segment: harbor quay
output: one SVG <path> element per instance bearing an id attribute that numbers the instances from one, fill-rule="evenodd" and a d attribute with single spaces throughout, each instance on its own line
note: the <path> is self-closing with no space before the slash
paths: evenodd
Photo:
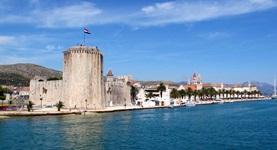
<path id="1" fill-rule="evenodd" d="M 80 109 L 70 109 L 64 108 L 60 110 L 62 111 L 57 111 L 57 108 L 47 108 L 35 109 L 30 112 L 25 111 L 27 110 L 7 111 L 0 111 L 0 118 L 11 117 L 15 117 L 34 116 L 47 116 L 66 115 L 81 115 L 99 113 L 108 113 L 124 111 L 130 111 L 137 110 L 150 109 L 169 108 L 168 106 L 153 106 L 143 107 L 135 105 L 130 105 L 124 106 L 114 106 L 106 107 L 102 109 L 86 109 L 88 110 Z M 224 103 L 242 102 L 257 101 L 266 100 L 270 100 L 272 99 L 268 99 L 262 98 L 264 99 L 236 99 L 224 100 Z M 207 105 L 211 105 L 215 103 L 212 101 L 197 101 L 195 106 Z M 180 107 L 187 107 L 184 105 L 180 105 Z"/>

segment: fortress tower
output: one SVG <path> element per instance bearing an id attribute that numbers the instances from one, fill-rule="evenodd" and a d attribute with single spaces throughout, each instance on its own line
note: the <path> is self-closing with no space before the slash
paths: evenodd
<path id="1" fill-rule="evenodd" d="M 80 46 L 76 46 L 70 48 L 63 52 L 64 56 L 63 69 L 63 80 L 48 81 L 47 78 L 41 77 L 36 77 L 30 81 L 30 100 L 34 102 L 36 106 L 50 106 L 54 105 L 59 101 L 64 102 L 65 108 L 80 109 L 87 109 L 89 110 L 105 108 L 107 106 L 111 103 L 121 106 L 131 104 L 130 89 L 130 83 L 132 80 L 132 75 L 120 76 L 115 78 L 111 70 L 108 72 L 107 76 L 103 76 L 103 54 L 99 51 L 97 47 Z"/>
<path id="2" fill-rule="evenodd" d="M 105 106 L 104 84 L 103 75 L 103 54 L 99 51 L 97 47 L 77 46 L 70 48 L 64 52 L 63 73 L 63 98 L 65 105 L 71 108 L 86 108 L 90 109 L 99 108 L 104 108 Z"/>

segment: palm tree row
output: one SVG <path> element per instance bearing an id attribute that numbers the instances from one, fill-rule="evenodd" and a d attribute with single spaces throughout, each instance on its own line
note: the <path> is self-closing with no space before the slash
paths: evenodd
<path id="1" fill-rule="evenodd" d="M 187 96 L 190 101 L 191 99 L 192 95 L 195 101 L 197 97 L 201 100 L 210 100 L 214 99 L 218 96 L 220 97 L 218 98 L 229 99 L 234 99 L 251 98 L 255 98 L 259 97 L 260 93 L 259 91 L 246 91 L 246 90 L 242 92 L 233 90 L 224 90 L 226 89 L 216 91 L 214 88 L 203 88 L 200 90 L 193 90 L 189 87 L 188 89 L 184 90 L 178 90 L 174 88 L 171 92 L 170 95 L 171 98 L 180 98 L 184 99 L 185 96 Z"/>

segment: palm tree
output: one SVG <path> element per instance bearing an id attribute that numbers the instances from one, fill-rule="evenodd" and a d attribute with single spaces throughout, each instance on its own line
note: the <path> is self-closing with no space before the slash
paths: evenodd
<path id="1" fill-rule="evenodd" d="M 195 102 L 196 100 L 196 98 L 198 94 L 198 91 L 197 90 L 193 90 L 192 94 L 194 97 Z"/>
<path id="2" fill-rule="evenodd" d="M 157 88 L 158 91 L 160 91 L 161 99 L 162 97 L 162 92 L 167 90 L 166 89 L 166 87 L 162 84 L 164 83 L 160 83 L 158 87 Z"/>
<path id="3" fill-rule="evenodd" d="M 260 91 L 257 91 L 258 97 L 259 98 L 261 94 Z"/>
<path id="4" fill-rule="evenodd" d="M 200 98 L 200 100 L 203 100 L 204 93 L 203 92 L 203 88 L 202 90 L 198 90 L 198 94 Z"/>
<path id="5" fill-rule="evenodd" d="M 209 94 L 211 99 L 212 99 L 214 98 L 212 97 L 217 95 L 217 91 L 213 88 L 209 88 L 208 91 Z"/>
<path id="6" fill-rule="evenodd" d="M 171 92 L 170 93 L 170 97 L 172 98 L 176 98 L 180 97 L 180 93 L 176 90 L 178 89 L 173 88 Z"/>
<path id="7" fill-rule="evenodd" d="M 230 96 L 231 100 L 233 98 L 234 100 L 234 92 L 235 94 L 234 90 L 230 90 L 230 94 L 229 92 Z"/>
<path id="8" fill-rule="evenodd" d="M 150 98 L 154 97 L 153 93 L 152 92 L 148 92 L 150 93 L 146 94 L 146 97 L 152 99 Z"/>
<path id="9" fill-rule="evenodd" d="M 223 98 L 224 100 L 225 96 L 224 95 L 226 94 L 226 90 L 224 89 L 222 90 Z"/>
<path id="10" fill-rule="evenodd" d="M 30 101 L 26 104 L 28 112 L 30 112 L 30 111 L 32 108 L 34 104 L 32 101 Z"/>
<path id="11" fill-rule="evenodd" d="M 244 93 L 244 92 L 240 92 L 241 98 L 242 100 Z"/>
<path id="12" fill-rule="evenodd" d="M 189 98 L 189 100 L 191 100 L 191 96 L 193 91 L 192 88 L 188 87 L 187 92 L 187 94 Z"/>
<path id="13" fill-rule="evenodd" d="M 179 93 L 182 99 L 184 98 L 185 95 L 186 97 L 187 93 L 184 89 L 183 89 L 179 91 Z"/>
<path id="14" fill-rule="evenodd" d="M 205 96 L 205 101 L 209 95 L 208 90 L 204 88 L 202 88 L 203 95 Z"/>
<path id="15" fill-rule="evenodd" d="M 250 93 L 251 97 L 252 99 L 254 95 L 254 91 L 251 91 Z"/>
<path id="16" fill-rule="evenodd" d="M 240 92 L 241 91 L 236 91 L 237 99 L 239 98 Z"/>
<path id="17" fill-rule="evenodd" d="M 248 99 L 250 98 L 251 92 L 249 90 L 248 93 L 247 91 Z"/>
<path id="18" fill-rule="evenodd" d="M 220 89 L 218 90 L 219 98 L 221 98 L 222 90 Z"/>
<path id="19" fill-rule="evenodd" d="M 246 98 L 247 92 L 247 90 L 244 90 L 243 94 L 244 92 L 244 98 Z"/>
<path id="20" fill-rule="evenodd" d="M 59 101 L 56 105 L 56 106 L 58 110 L 59 112 L 60 110 L 64 105 L 65 104 L 61 101 Z"/>
<path id="21" fill-rule="evenodd" d="M 227 100 L 229 98 L 230 90 L 227 90 L 225 91 L 226 95 Z"/>
<path id="22" fill-rule="evenodd" d="M 256 90 L 254 90 L 254 95 L 256 99 L 258 97 L 256 96 L 260 93 Z"/>
<path id="23" fill-rule="evenodd" d="M 139 91 L 136 87 L 132 86 L 131 87 L 130 91 L 132 99 L 132 103 L 136 102 L 135 101 L 136 95 L 138 92 Z"/>

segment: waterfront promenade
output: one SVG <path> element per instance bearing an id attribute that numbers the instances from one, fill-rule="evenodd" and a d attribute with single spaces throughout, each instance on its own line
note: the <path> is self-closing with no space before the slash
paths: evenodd
<path id="1" fill-rule="evenodd" d="M 148 107 L 144 107 L 132 105 L 128 106 L 119 106 L 107 107 L 103 109 L 90 110 L 76 109 L 70 109 L 72 110 L 66 109 L 61 109 L 61 111 L 57 111 L 57 108 L 49 108 L 37 109 L 30 112 L 26 111 L 27 110 L 9 111 L 0 111 L 0 117 L 7 116 L 5 117 L 24 116 L 37 116 L 56 115 L 77 115 L 95 113 L 106 113 L 122 111 L 128 111 L 137 110 L 148 109 L 167 108 L 169 107 L 165 106 L 160 106 Z M 258 100 L 271 100 L 269 99 L 238 99 L 234 100 L 224 100 L 224 103 L 241 102 L 253 101 Z M 196 102 L 196 105 L 206 105 L 213 104 L 213 101 L 200 101 Z"/>

